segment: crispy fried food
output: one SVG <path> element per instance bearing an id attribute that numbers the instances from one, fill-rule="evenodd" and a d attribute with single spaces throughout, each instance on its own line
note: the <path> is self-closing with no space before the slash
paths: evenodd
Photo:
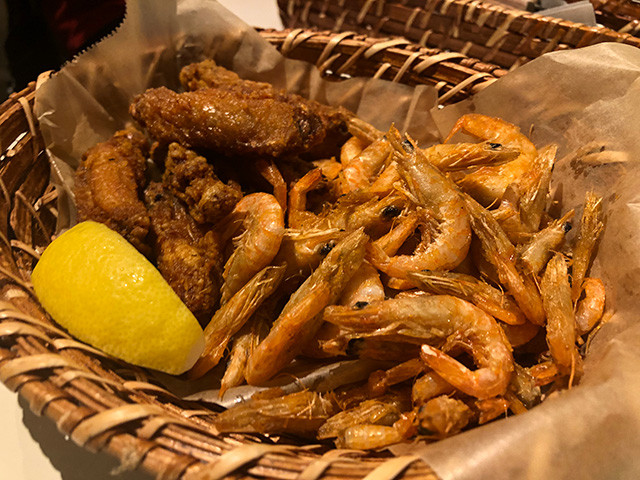
<path id="1" fill-rule="evenodd" d="M 179 76 L 180 82 L 185 90 L 192 91 L 207 88 L 214 88 L 243 87 L 252 90 L 272 90 L 273 88 L 270 84 L 262 82 L 258 82 L 246 80 L 242 80 L 236 73 L 216 64 L 213 60 L 208 59 L 201 62 L 188 65 L 182 68 Z"/>
<path id="2" fill-rule="evenodd" d="M 214 60 L 206 60 L 199 63 L 195 63 L 184 67 L 180 73 L 180 81 L 185 90 L 192 91 L 209 88 L 224 89 L 234 89 L 242 95 L 254 95 L 259 92 L 256 98 L 261 98 L 266 101 L 281 102 L 293 105 L 305 104 L 312 113 L 320 116 L 323 126 L 326 130 L 322 140 L 317 143 L 310 153 L 312 157 L 325 158 L 337 155 L 345 141 L 349 138 L 346 119 L 352 116 L 345 109 L 330 107 L 275 88 L 267 83 L 241 79 L 237 74 L 215 64 Z"/>
<path id="3" fill-rule="evenodd" d="M 179 94 L 163 87 L 149 90 L 135 98 L 130 108 L 130 113 L 154 138 L 166 143 L 175 141 L 188 147 L 213 149 L 228 155 L 271 156 L 275 157 L 290 154 L 303 153 L 322 143 L 329 131 L 344 129 L 346 114 L 341 110 L 331 109 L 298 96 L 273 89 L 253 88 L 244 84 L 240 86 L 223 86 L 216 88 L 206 88 Z"/>
<path id="4" fill-rule="evenodd" d="M 206 159 L 176 143 L 169 144 L 163 181 L 173 194 L 186 204 L 192 217 L 199 223 L 214 223 L 230 213 L 242 197 L 242 192 L 238 184 L 232 183 L 226 184 L 218 179 L 212 166 L 208 164 Z"/>
<path id="5" fill-rule="evenodd" d="M 176 197 L 159 183 L 153 182 L 145 191 L 145 200 L 148 207 L 158 268 L 169 284 L 201 323 L 205 323 L 209 321 L 218 303 L 222 281 L 222 256 L 220 252 L 219 238 L 214 231 L 203 232 Z"/>
<path id="6" fill-rule="evenodd" d="M 149 148 L 148 142 L 141 132 L 134 129 L 117 131 L 112 138 L 91 148 L 83 155 L 82 162 L 76 173 L 75 192 L 79 221 L 92 220 L 103 223 L 123 236 L 139 250 L 144 253 L 149 253 L 145 241 L 150 225 L 149 216 L 140 196 L 146 181 L 146 158 Z"/>

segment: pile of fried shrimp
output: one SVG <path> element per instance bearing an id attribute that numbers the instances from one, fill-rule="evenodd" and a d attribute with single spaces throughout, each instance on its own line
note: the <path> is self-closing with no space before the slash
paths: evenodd
<path id="1" fill-rule="evenodd" d="M 262 386 L 300 359 L 361 360 L 366 372 L 358 379 L 334 379 L 330 391 L 265 389 L 216 416 L 219 432 L 289 433 L 333 442 L 342 449 L 375 449 L 410 439 L 438 440 L 501 417 L 525 412 L 554 392 L 571 386 L 581 379 L 584 352 L 604 313 L 604 282 L 587 274 L 604 225 L 601 197 L 587 192 L 580 219 L 572 210 L 561 214 L 549 191 L 556 150 L 552 145 L 539 150 L 517 127 L 494 117 L 471 113 L 459 119 L 442 145 L 421 146 L 391 125 L 384 133 L 349 113 L 275 89 L 267 84 L 245 80 L 207 60 L 184 68 L 180 76 L 184 92 L 153 88 L 134 99 L 130 112 L 137 125 L 88 150 L 77 171 L 75 191 L 79 220 L 99 220 L 120 233 L 152 261 L 205 328 L 205 351 L 186 376 L 197 379 L 218 365 L 226 365 L 219 394 L 242 384 Z M 451 137 L 460 132 L 475 140 L 468 143 L 451 143 Z"/>

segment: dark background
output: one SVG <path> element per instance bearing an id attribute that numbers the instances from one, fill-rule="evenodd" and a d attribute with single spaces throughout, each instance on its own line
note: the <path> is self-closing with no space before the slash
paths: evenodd
<path id="1" fill-rule="evenodd" d="M 0 100 L 4 100 L 12 91 L 19 91 L 44 71 L 57 69 L 75 55 L 114 30 L 121 22 L 125 13 L 125 0 L 0 0 L 0 40 L 3 44 L 4 60 L 0 59 Z"/>

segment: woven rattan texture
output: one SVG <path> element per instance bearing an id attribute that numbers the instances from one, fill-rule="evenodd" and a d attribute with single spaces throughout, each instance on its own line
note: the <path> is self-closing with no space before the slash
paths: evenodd
<path id="1" fill-rule="evenodd" d="M 313 63 L 327 76 L 334 78 L 344 78 L 350 76 L 365 76 L 386 79 L 411 85 L 425 84 L 434 86 L 439 94 L 439 103 L 446 104 L 462 100 L 484 88 L 508 72 L 499 66 L 470 58 L 463 54 L 424 47 L 403 39 L 371 38 L 351 32 L 336 33 L 295 29 L 288 31 L 262 31 L 263 36 L 280 49 L 285 56 Z"/>
<path id="2" fill-rule="evenodd" d="M 483 3 L 477 0 L 406 0 L 402 1 L 382 0 L 278 0 L 281 14 L 285 26 L 292 28 L 317 28 L 335 31 L 354 31 L 373 36 L 402 36 L 423 46 L 461 53 L 488 63 L 496 64 L 507 69 L 514 68 L 549 51 L 578 48 L 606 41 L 625 43 L 639 47 L 640 40 L 629 33 L 620 33 L 604 27 L 590 27 L 563 20 L 538 15 Z"/>
<path id="3" fill-rule="evenodd" d="M 265 478 L 311 480 L 357 479 L 390 480 L 395 478 L 437 480 L 436 476 L 424 462 L 412 456 L 390 458 L 383 454 L 335 450 L 326 445 L 308 445 L 294 438 L 270 438 L 247 434 L 217 434 L 212 422 L 217 410 L 213 406 L 183 401 L 156 384 L 147 371 L 128 365 L 74 340 L 53 324 L 38 304 L 30 284 L 30 273 L 39 256 L 54 234 L 57 215 L 56 206 L 57 194 L 50 182 L 49 164 L 32 110 L 36 87 L 34 83 L 0 106 L 0 319 L 0 381 L 27 400 L 33 412 L 54 421 L 61 434 L 88 450 L 105 452 L 120 459 L 122 469 L 143 469 L 164 480 L 176 479 Z M 265 36 L 288 55 L 298 51 L 298 57 L 318 62 L 317 53 L 325 51 L 325 61 L 343 51 L 334 35 L 315 36 L 313 54 L 299 52 L 293 41 L 305 32 L 279 34 L 265 31 Z M 389 53 L 369 60 L 373 71 L 388 58 L 394 68 L 404 63 L 393 59 L 411 56 L 415 51 L 390 52 L 387 45 L 377 50 Z M 431 84 L 437 68 L 417 74 L 398 75 L 399 80 Z M 441 67 L 476 75 L 473 69 L 465 70 L 457 60 L 450 65 L 440 62 Z M 361 38 L 359 47 L 371 48 L 372 43 Z M 473 88 L 458 90 L 459 96 Z M 421 60 L 428 53 L 420 53 Z"/>
<path id="4" fill-rule="evenodd" d="M 636 36 L 640 36 L 640 4 L 633 0 L 590 0 L 594 8 L 598 23 L 621 33 L 628 33 Z"/>

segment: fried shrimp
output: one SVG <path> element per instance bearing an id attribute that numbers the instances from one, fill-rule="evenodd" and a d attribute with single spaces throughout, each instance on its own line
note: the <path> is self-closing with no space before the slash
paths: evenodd
<path id="1" fill-rule="evenodd" d="M 256 165 L 260 174 L 273 188 L 273 194 L 284 211 L 287 209 L 287 186 L 276 164 L 271 160 L 260 159 L 256 163 Z"/>
<path id="2" fill-rule="evenodd" d="M 358 304 L 365 303 L 370 303 L 385 299 L 385 291 L 378 272 L 375 268 L 365 261 L 356 272 L 346 286 L 339 301 L 340 305 L 350 306 L 352 307 Z"/>
<path id="3" fill-rule="evenodd" d="M 237 245 L 233 253 L 224 266 L 221 301 L 223 305 L 257 272 L 269 264 L 277 254 L 284 235 L 284 216 L 282 208 L 273 195 L 259 192 L 244 197 L 235 207 L 225 221 L 228 227 L 224 237 L 228 238 L 242 225 L 243 232 L 236 241 Z"/>
<path id="4" fill-rule="evenodd" d="M 490 315 L 508 324 L 515 325 L 523 324 L 526 320 L 519 308 L 512 299 L 499 290 L 472 276 L 451 272 L 417 272 L 409 274 L 409 278 L 416 286 L 429 293 L 444 295 L 453 295 L 468 301 L 472 303 Z"/>
<path id="5" fill-rule="evenodd" d="M 576 329 L 566 261 L 561 254 L 556 254 L 548 263 L 540 284 L 544 307 L 547 317 L 547 341 L 551 355 L 559 370 L 564 373 L 569 373 L 572 368 L 579 368 L 580 356 L 576 346 Z"/>
<path id="6" fill-rule="evenodd" d="M 483 166 L 476 171 L 465 176 L 459 183 L 462 189 L 471 195 L 484 205 L 488 205 L 501 198 L 507 186 L 513 183 L 521 184 L 526 189 L 531 181 L 530 175 L 532 165 L 538 154 L 534 145 L 525 135 L 521 133 L 519 128 L 500 119 L 478 114 L 467 114 L 460 118 L 454 126 L 445 141 L 446 144 L 456 132 L 462 131 L 479 139 L 517 150 L 521 154 L 515 159 L 500 166 Z"/>
<path id="7" fill-rule="evenodd" d="M 423 345 L 421 354 L 425 363 L 449 383 L 468 395 L 483 398 L 503 394 L 508 384 L 513 367 L 511 348 L 504 334 L 494 319 L 468 302 L 451 296 L 439 295 L 385 300 L 356 309 L 340 306 L 327 307 L 323 319 L 353 333 L 354 337 L 379 336 L 426 344 L 440 343 L 452 335 L 467 347 L 480 369 L 471 371 L 453 358 L 427 345 Z"/>
<path id="8" fill-rule="evenodd" d="M 460 432 L 471 420 L 473 416 L 472 412 L 466 404 L 460 400 L 451 398 L 446 395 L 442 395 L 428 401 L 418 409 L 417 419 L 422 430 L 429 434 L 434 435 L 439 438 L 445 438 Z"/>
<path id="9" fill-rule="evenodd" d="M 521 247 L 519 258 L 520 265 L 524 267 L 525 271 L 537 275 L 544 267 L 547 262 L 558 248 L 565 240 L 566 233 L 570 231 L 572 227 L 570 221 L 574 214 L 573 209 L 565 214 L 562 218 L 554 221 L 548 226 L 533 235 L 530 241 Z"/>
<path id="10" fill-rule="evenodd" d="M 454 268 L 462 262 L 467 254 L 471 240 L 471 230 L 467 210 L 456 186 L 425 159 L 421 151 L 408 141 L 404 141 L 396 129 L 392 128 L 386 136 L 397 153 L 396 157 L 402 177 L 420 206 L 432 212 L 435 219 L 438 223 L 438 234 L 432 242 L 422 246 L 412 255 L 398 255 L 390 257 L 374 244 L 368 253 L 370 262 L 389 276 L 407 279 L 407 273 L 428 269 L 433 270 Z"/>
<path id="11" fill-rule="evenodd" d="M 198 378 L 217 365 L 222 357 L 227 346 L 233 335 L 240 329 L 256 310 L 278 287 L 284 276 L 285 266 L 271 267 L 265 268 L 259 272 L 216 312 L 204 331 L 205 341 L 205 348 L 203 354 L 189 372 L 190 378 Z"/>
<path id="12" fill-rule="evenodd" d="M 307 173 L 292 187 L 289 203 L 289 226 L 298 229 L 325 230 L 335 228 L 350 232 L 359 228 L 364 227 L 367 234 L 377 236 L 388 231 L 393 222 L 404 212 L 407 201 L 404 197 L 398 194 L 391 194 L 381 198 L 364 190 L 358 190 L 342 195 L 335 203 L 318 214 L 306 210 L 307 206 L 307 194 L 315 188 L 322 179 L 322 175 L 318 168 Z"/>
<path id="13" fill-rule="evenodd" d="M 369 187 L 371 178 L 380 170 L 386 160 L 392 152 L 392 148 L 386 138 L 382 137 L 369 145 L 358 155 L 352 159 L 343 167 L 341 179 L 341 193 L 347 193 L 359 189 L 363 189 Z"/>
<path id="14" fill-rule="evenodd" d="M 480 240 L 484 256 L 495 268 L 502 284 L 513 297 L 523 313 L 534 324 L 542 326 L 545 322 L 545 315 L 538 289 L 529 276 L 522 276 L 518 270 L 514 260 L 516 253 L 515 249 L 493 216 L 472 198 L 464 195 L 465 203 L 470 214 L 473 228 Z"/>
<path id="15" fill-rule="evenodd" d="M 605 287 L 601 279 L 587 277 L 582 281 L 582 286 L 585 296 L 577 302 L 577 309 L 575 315 L 575 319 L 579 334 L 582 335 L 590 331 L 602 317 L 604 311 L 605 301 Z"/>
<path id="16" fill-rule="evenodd" d="M 283 309 L 268 335 L 260 344 L 250 357 L 246 369 L 245 376 L 249 384 L 259 384 L 269 379 L 290 362 L 315 335 L 322 323 L 321 312 L 326 306 L 336 302 L 346 285 L 361 265 L 365 255 L 365 245 L 368 238 L 360 228 L 352 233 L 337 244 L 327 255 L 319 266 L 292 296 Z"/>
<path id="17" fill-rule="evenodd" d="M 279 397 L 252 399 L 237 405 L 217 415 L 214 420 L 214 426 L 219 432 L 292 433 L 306 435 L 313 434 L 335 412 L 331 402 L 315 392 L 307 391 L 302 391 Z"/>
<path id="18" fill-rule="evenodd" d="M 479 143 L 438 144 L 423 150 L 425 156 L 429 162 L 443 171 L 451 171 L 489 164 L 495 165 L 505 163 L 515 159 L 521 152 L 516 148 L 493 142 L 487 141 Z"/>
<path id="19" fill-rule="evenodd" d="M 320 439 L 334 438 L 339 436 L 348 428 L 357 425 L 367 424 L 391 426 L 400 417 L 400 413 L 398 402 L 391 396 L 388 398 L 380 398 L 365 401 L 356 406 L 338 413 L 330 418 L 319 428 L 317 436 Z"/>
<path id="20" fill-rule="evenodd" d="M 573 282 L 572 287 L 572 298 L 575 303 L 580 294 L 583 280 L 585 277 L 591 261 L 593 252 L 597 243 L 598 239 L 604 228 L 602 204 L 602 198 L 592 192 L 588 192 L 586 196 L 585 203 L 577 239 L 573 254 L 572 277 Z"/>

